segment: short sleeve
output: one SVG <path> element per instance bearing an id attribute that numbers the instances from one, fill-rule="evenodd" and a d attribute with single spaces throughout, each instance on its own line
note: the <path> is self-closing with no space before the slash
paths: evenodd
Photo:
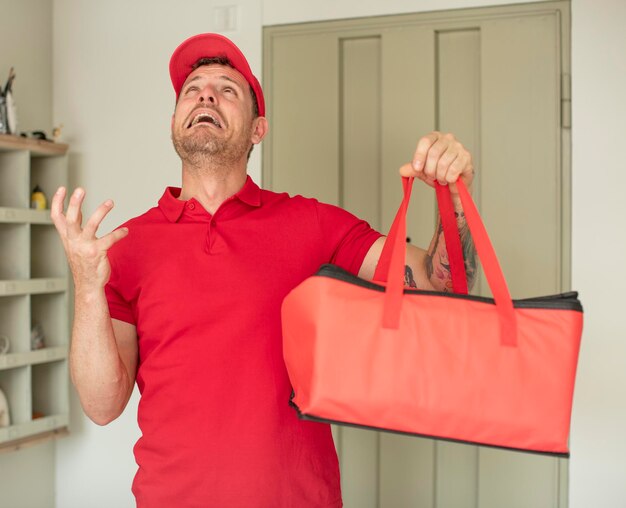
<path id="1" fill-rule="evenodd" d="M 110 278 L 105 288 L 105 293 L 109 308 L 111 318 L 120 320 L 131 324 L 136 325 L 135 315 L 131 304 L 123 295 L 125 291 L 123 284 L 124 278 L 119 269 L 118 257 L 121 253 L 119 248 L 119 244 L 116 244 L 107 252 L 111 268 L 111 273 Z"/>
<path id="2" fill-rule="evenodd" d="M 367 222 L 340 208 L 332 205 L 317 203 L 318 218 L 324 243 L 328 253 L 328 262 L 344 269 L 353 274 L 358 274 L 365 257 L 374 242 L 383 235 L 372 228 Z"/>
<path id="3" fill-rule="evenodd" d="M 120 320 L 135 325 L 135 321 L 131 307 L 122 297 L 118 291 L 109 283 L 105 287 L 105 294 L 107 299 L 111 318 Z"/>

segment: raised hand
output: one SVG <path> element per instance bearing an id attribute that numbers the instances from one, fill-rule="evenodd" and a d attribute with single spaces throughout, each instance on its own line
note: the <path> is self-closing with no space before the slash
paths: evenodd
<path id="1" fill-rule="evenodd" d="M 456 193 L 456 182 L 460 177 L 469 189 L 474 175 L 474 170 L 471 153 L 451 134 L 436 131 L 422 137 L 419 141 L 411 163 L 407 163 L 399 169 L 402 176 L 418 178 L 433 187 L 436 180 L 442 185 L 451 184 L 450 188 L 452 192 Z"/>
<path id="2" fill-rule="evenodd" d="M 106 284 L 110 276 L 110 266 L 107 255 L 108 249 L 114 244 L 128 234 L 128 228 L 120 228 L 100 238 L 96 237 L 97 230 L 104 218 L 114 206 L 112 201 L 108 200 L 100 205 L 83 226 L 81 209 L 85 195 L 85 191 L 78 187 L 70 197 L 68 208 L 65 214 L 63 208 L 66 192 L 65 187 L 60 187 L 56 192 L 51 203 L 51 218 L 61 238 L 74 280 L 76 291 L 86 291 L 101 290 Z"/>

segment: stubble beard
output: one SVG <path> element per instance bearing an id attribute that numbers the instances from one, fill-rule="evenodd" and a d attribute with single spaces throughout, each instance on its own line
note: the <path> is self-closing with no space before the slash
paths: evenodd
<path id="1" fill-rule="evenodd" d="M 184 136 L 172 131 L 172 142 L 177 153 L 187 167 L 208 170 L 225 170 L 242 159 L 246 160 L 247 154 L 252 143 L 243 139 L 229 142 L 223 139 L 216 138 L 207 128 L 202 127 Z"/>

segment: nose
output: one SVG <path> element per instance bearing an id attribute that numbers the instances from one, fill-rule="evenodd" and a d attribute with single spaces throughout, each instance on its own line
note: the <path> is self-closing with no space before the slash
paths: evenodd
<path id="1" fill-rule="evenodd" d="M 201 103 L 205 103 L 216 104 L 216 95 L 211 87 L 207 86 L 201 92 L 198 97 L 199 102 Z"/>

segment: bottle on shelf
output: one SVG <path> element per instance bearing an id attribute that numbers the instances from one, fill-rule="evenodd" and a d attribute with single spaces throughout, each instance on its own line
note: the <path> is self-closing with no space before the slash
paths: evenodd
<path id="1" fill-rule="evenodd" d="M 47 199 L 45 194 L 38 184 L 36 185 L 31 194 L 31 209 L 40 210 L 45 210 L 47 207 Z"/>

